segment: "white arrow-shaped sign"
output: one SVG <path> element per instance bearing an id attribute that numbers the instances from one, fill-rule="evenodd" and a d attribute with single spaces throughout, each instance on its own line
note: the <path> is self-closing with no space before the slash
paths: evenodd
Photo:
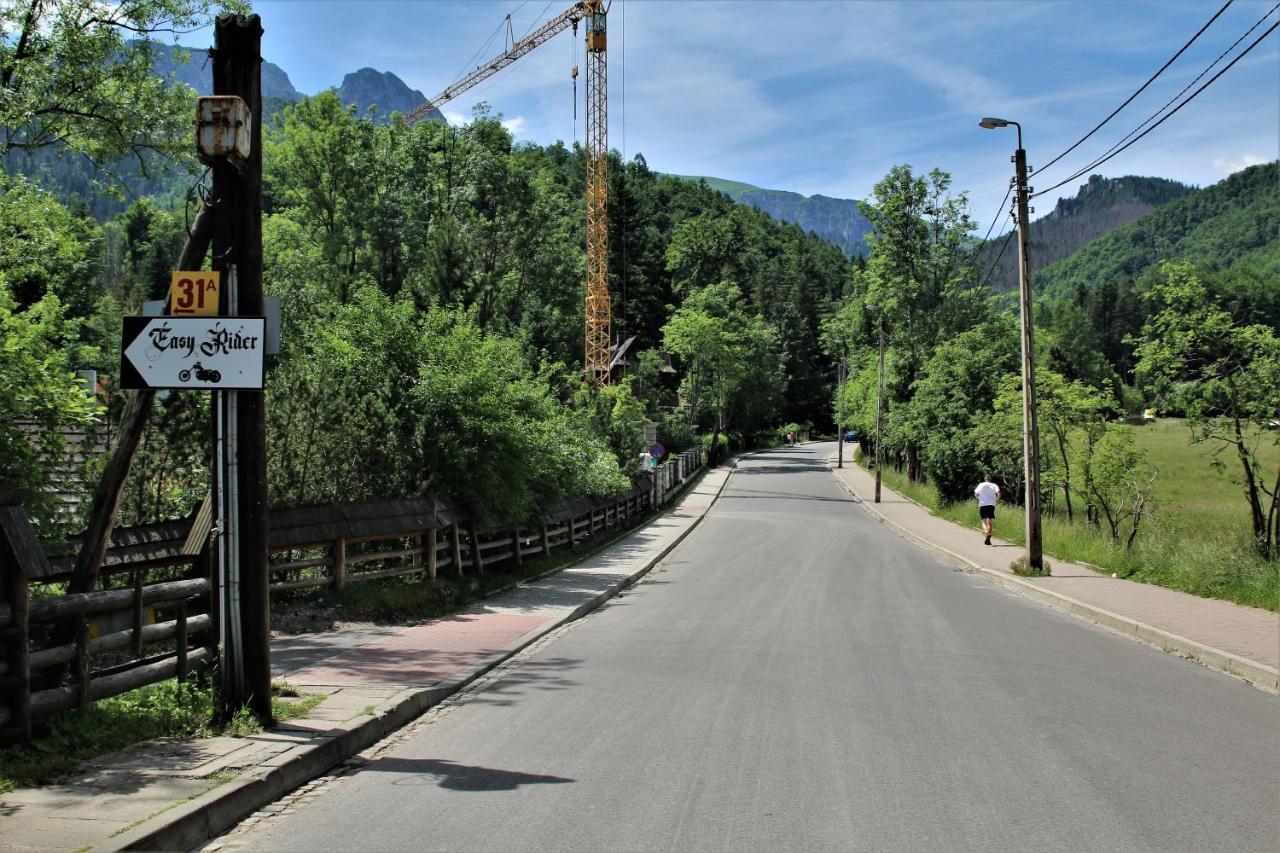
<path id="1" fill-rule="evenodd" d="M 263 388 L 265 341 L 265 319 L 260 317 L 177 318 L 173 317 L 125 317 L 121 359 L 122 387 L 144 389 L 259 389 Z"/>

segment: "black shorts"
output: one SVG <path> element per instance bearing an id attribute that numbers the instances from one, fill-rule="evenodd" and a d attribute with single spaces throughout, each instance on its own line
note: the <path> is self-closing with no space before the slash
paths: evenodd
<path id="1" fill-rule="evenodd" d="M 987 505 L 985 506 L 980 506 L 980 519 L 995 519 L 995 505 Z"/>

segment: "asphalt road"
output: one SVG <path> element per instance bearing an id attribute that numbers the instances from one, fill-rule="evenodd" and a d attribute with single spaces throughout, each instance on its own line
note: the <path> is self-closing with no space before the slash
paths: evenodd
<path id="1" fill-rule="evenodd" d="M 1247 685 L 1091 626 L 958 571 L 871 521 L 822 466 L 830 445 L 772 451 L 745 460 L 702 525 L 648 578 L 609 605 L 539 644 L 446 712 L 430 715 L 361 769 L 331 782 L 284 814 L 229 839 L 233 845 L 268 850 L 1011 850 L 1276 850 L 1280 843 L 1280 702 Z"/>

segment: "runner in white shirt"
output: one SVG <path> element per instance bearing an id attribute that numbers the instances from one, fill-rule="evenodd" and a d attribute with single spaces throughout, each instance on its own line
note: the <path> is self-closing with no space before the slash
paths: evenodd
<path id="1" fill-rule="evenodd" d="M 992 528 L 995 515 L 995 507 L 1001 495 L 1000 491 L 993 481 L 993 477 L 989 474 L 984 477 L 984 481 L 975 488 L 974 494 L 979 503 L 979 511 L 985 535 L 984 544 L 991 545 Z"/>

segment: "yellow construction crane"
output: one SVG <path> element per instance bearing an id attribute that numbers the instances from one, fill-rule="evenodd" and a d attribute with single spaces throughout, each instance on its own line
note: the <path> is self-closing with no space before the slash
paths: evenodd
<path id="1" fill-rule="evenodd" d="M 584 22 L 586 43 L 585 178 L 587 275 L 586 279 L 584 372 L 597 386 L 608 384 L 610 377 L 611 305 L 608 284 L 608 220 L 606 26 L 608 3 L 604 0 L 582 0 L 522 39 L 513 42 L 502 54 L 479 66 L 431 100 L 425 101 L 405 115 L 405 122 L 414 122 L 516 61 L 570 26 L 576 35 L 579 22 Z"/>

